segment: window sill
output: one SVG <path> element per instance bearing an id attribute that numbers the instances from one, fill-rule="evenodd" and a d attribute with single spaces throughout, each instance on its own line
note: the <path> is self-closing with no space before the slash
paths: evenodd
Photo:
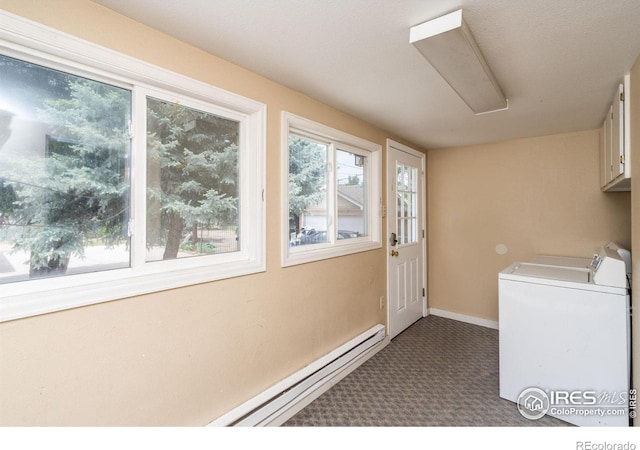
<path id="1" fill-rule="evenodd" d="M 227 261 L 209 265 L 195 264 L 175 270 L 166 270 L 165 264 L 159 263 L 149 270 L 135 272 L 131 269 L 120 269 L 96 273 L 73 275 L 57 278 L 46 278 L 2 285 L 0 296 L 0 322 L 7 321 L 136 296 L 155 292 L 262 272 L 266 269 L 263 261 L 243 259 L 231 262 Z"/>
<path id="2" fill-rule="evenodd" d="M 382 247 L 381 242 L 377 241 L 366 241 L 356 243 L 340 244 L 332 246 L 327 246 L 320 244 L 312 246 L 295 247 L 291 248 L 283 255 L 282 266 L 285 267 L 308 263 L 338 257 L 354 254 L 367 251 L 379 249 Z"/>

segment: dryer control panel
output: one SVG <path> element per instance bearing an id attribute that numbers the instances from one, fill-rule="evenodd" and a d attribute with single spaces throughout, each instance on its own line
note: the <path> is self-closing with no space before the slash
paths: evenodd
<path id="1" fill-rule="evenodd" d="M 590 265 L 594 275 L 593 278 L 595 284 L 608 286 L 621 287 L 627 287 L 625 262 L 616 251 L 606 247 L 603 247 L 598 254 L 594 255 Z"/>

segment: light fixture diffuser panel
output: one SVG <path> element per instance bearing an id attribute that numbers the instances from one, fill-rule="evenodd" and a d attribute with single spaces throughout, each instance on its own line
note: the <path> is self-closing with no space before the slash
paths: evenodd
<path id="1" fill-rule="evenodd" d="M 509 105 L 506 99 L 475 41 L 462 16 L 462 9 L 449 14 L 413 27 L 410 31 L 410 41 L 432 65 L 469 107 L 477 114 L 506 109 Z"/>

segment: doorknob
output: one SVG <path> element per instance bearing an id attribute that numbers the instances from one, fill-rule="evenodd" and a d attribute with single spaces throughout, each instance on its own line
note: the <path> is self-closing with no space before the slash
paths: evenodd
<path id="1" fill-rule="evenodd" d="M 396 257 L 399 256 L 399 252 L 395 250 L 391 250 L 391 255 L 392 257 Z"/>

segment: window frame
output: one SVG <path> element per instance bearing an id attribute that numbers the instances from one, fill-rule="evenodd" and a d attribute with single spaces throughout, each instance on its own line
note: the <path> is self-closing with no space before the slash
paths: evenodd
<path id="1" fill-rule="evenodd" d="M 281 265 L 285 267 L 353 254 L 381 248 L 381 207 L 382 203 L 381 190 L 382 185 L 381 162 L 382 146 L 378 144 L 288 112 L 283 110 L 281 120 L 282 124 L 281 137 L 281 192 L 282 196 L 281 227 Z M 289 243 L 289 138 L 292 134 L 296 136 L 326 143 L 329 147 L 327 180 L 329 192 L 327 206 L 329 217 L 328 242 L 291 247 Z M 337 149 L 368 157 L 368 165 L 367 218 L 366 216 L 368 235 L 355 238 L 337 239 L 338 223 L 336 166 L 335 161 Z"/>
<path id="2" fill-rule="evenodd" d="M 0 289 L 0 322 L 202 283 L 266 271 L 266 211 L 264 202 L 266 185 L 266 105 L 256 101 L 180 74 L 100 46 L 6 12 L 0 11 L 0 51 L 3 55 L 132 90 L 131 165 L 131 192 L 130 231 L 132 235 L 130 267 L 118 269 L 1 284 Z M 146 96 L 151 92 L 182 102 L 204 105 L 210 110 L 240 123 L 239 168 L 241 249 L 235 252 L 164 261 L 146 262 L 144 252 L 146 193 Z"/>

